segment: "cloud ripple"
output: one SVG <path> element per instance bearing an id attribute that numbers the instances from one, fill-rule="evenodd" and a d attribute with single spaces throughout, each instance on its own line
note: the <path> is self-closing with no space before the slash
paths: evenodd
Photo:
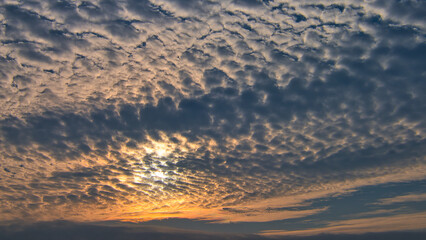
<path id="1" fill-rule="evenodd" d="M 310 200 L 350 192 L 359 187 L 392 182 L 425 179 L 425 77 L 424 4 L 419 1 L 410 1 L 402 7 L 399 1 L 175 1 L 130 1 L 3 1 L 0 12 L 2 17 L 0 70 L 1 132 L 1 220 L 25 219 L 52 220 L 63 218 L 70 220 L 105 220 L 109 219 L 144 220 L 173 217 L 190 217 L 222 222 L 246 219 L 267 221 L 306 216 L 327 210 L 312 206 L 308 209 L 281 212 L 278 208 L 310 205 Z M 263 199 L 279 199 L 274 214 L 264 214 L 273 204 Z"/>

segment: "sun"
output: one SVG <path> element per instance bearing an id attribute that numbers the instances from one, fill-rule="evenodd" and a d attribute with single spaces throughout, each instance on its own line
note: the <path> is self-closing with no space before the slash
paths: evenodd
<path id="1" fill-rule="evenodd" d="M 167 176 L 165 172 L 160 169 L 159 170 L 152 172 L 151 175 L 154 179 L 162 180 L 167 178 Z"/>
<path id="2" fill-rule="evenodd" d="M 144 146 L 143 148 L 145 149 L 146 153 L 154 156 L 159 158 L 166 157 L 172 152 L 172 149 L 168 144 L 159 142 L 152 142 L 152 146 Z"/>

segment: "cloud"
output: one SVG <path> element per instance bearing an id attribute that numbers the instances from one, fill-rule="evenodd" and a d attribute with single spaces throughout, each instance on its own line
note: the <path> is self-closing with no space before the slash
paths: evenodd
<path id="1" fill-rule="evenodd" d="M 364 187 L 396 182 L 425 180 L 425 91 L 424 76 L 426 49 L 422 16 L 423 4 L 418 1 L 348 1 L 286 1 L 138 1 L 115 1 L 7 1 L 1 4 L 0 109 L 1 189 L 0 220 L 5 221 L 16 219 L 39 220 L 96 220 L 115 219 L 137 221 L 174 217 L 202 219 L 219 222 L 264 222 L 313 216 L 334 210 L 328 206 L 315 206 L 314 201 L 349 194 Z M 388 203 L 416 199 L 411 194 L 384 201 Z"/>
<path id="2" fill-rule="evenodd" d="M 375 204 L 382 205 L 388 205 L 400 203 L 415 202 L 421 202 L 426 200 L 426 194 L 407 194 L 409 195 L 398 196 L 390 198 L 387 198 L 381 199 Z"/>
<path id="3" fill-rule="evenodd" d="M 381 232 L 385 232 L 403 230 L 407 230 L 424 229 L 425 225 L 424 223 L 426 214 L 422 211 L 421 213 L 396 215 L 389 217 L 382 217 L 364 218 L 330 222 L 327 227 L 322 228 L 297 231 L 266 231 L 262 233 L 268 236 L 290 235 L 288 236 L 300 235 L 304 236 L 315 235 L 323 233 L 343 234 Z"/>
<path id="4" fill-rule="evenodd" d="M 377 1 L 373 1 L 371 5 L 375 7 L 380 8 L 387 9 L 383 13 L 388 17 L 396 20 L 403 23 L 416 24 L 420 24 L 418 25 L 424 24 L 424 18 L 421 17 L 425 12 L 425 3 L 421 1 L 407 1 L 403 3 L 399 1 L 387 1 L 379 0 Z"/>

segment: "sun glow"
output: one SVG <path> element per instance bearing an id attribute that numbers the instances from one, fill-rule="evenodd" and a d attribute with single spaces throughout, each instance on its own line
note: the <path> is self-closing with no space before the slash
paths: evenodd
<path id="1" fill-rule="evenodd" d="M 167 178 L 167 175 L 161 170 L 156 171 L 152 172 L 152 175 L 151 176 L 155 178 L 163 179 Z"/>
<path id="2" fill-rule="evenodd" d="M 152 155 L 159 157 L 164 157 L 168 156 L 171 152 L 171 151 L 166 144 L 162 143 L 155 143 L 153 147 L 144 146 L 144 148 L 147 154 Z"/>
<path id="3" fill-rule="evenodd" d="M 153 165 L 138 166 L 140 167 L 133 170 L 134 177 L 134 181 L 138 183 L 145 183 L 153 181 L 158 181 L 165 182 L 166 180 L 170 180 L 173 178 L 166 172 L 168 171 L 164 170 L 165 165 L 161 164 L 151 164 Z"/>

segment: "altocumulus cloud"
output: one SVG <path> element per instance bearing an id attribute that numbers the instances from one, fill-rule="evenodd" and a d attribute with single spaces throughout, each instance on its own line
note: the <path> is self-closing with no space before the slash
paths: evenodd
<path id="1" fill-rule="evenodd" d="M 426 57 L 424 1 L 259 1 L 255 0 L 211 1 L 149 0 L 141 1 L 103 1 L 1 1 L 0 96 L 0 165 L 0 220 L 50 221 L 60 219 L 80 221 L 126 220 L 135 221 L 170 218 L 190 218 L 222 223 L 231 222 L 264 222 L 305 217 L 330 211 L 330 206 L 313 205 L 314 200 L 349 194 L 362 187 L 393 183 L 425 180 Z M 395 196 L 376 196 L 376 200 Z"/>

